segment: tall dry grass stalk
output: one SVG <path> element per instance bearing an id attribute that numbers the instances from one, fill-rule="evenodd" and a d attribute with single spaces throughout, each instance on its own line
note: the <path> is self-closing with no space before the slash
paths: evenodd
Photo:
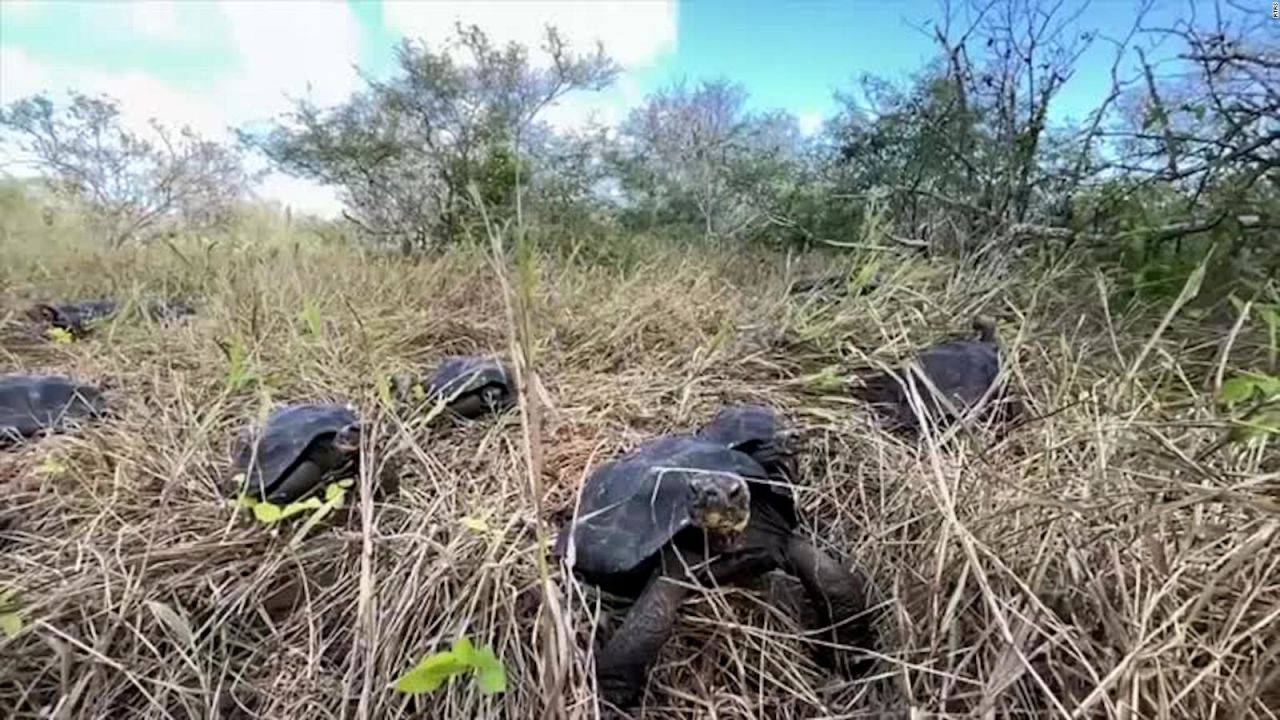
<path id="1" fill-rule="evenodd" d="M 974 717 L 1269 718 L 1277 716 L 1280 597 L 1280 462 L 1274 446 L 1222 443 L 1226 428 L 1207 396 L 1219 377 L 1263 361 L 1271 348 L 1254 324 L 1116 306 L 1090 274 L 1070 267 L 967 266 L 880 254 L 879 287 L 865 295 L 828 301 L 788 298 L 781 259 L 753 253 L 658 256 L 622 270 L 527 256 L 515 263 L 497 231 L 486 248 L 460 248 L 414 263 L 370 253 L 272 246 L 156 248 L 111 254 L 6 246 L 0 277 L 6 322 L 0 371 L 60 371 L 110 384 L 119 419 L 0 455 L 0 584 L 17 589 L 26 627 L 15 639 L 0 638 L 0 716 L 16 718 L 594 718 L 589 648 L 617 625 L 620 609 L 549 561 L 548 544 L 590 465 L 655 434 L 694 426 L 724 401 L 755 400 L 778 405 L 804 432 L 802 505 L 815 541 L 868 569 L 892 601 L 882 662 L 875 676 L 854 683 L 828 676 L 812 661 L 795 586 L 778 578 L 755 590 L 726 589 L 696 594 L 650 680 L 646 718 Z M 296 523 L 272 531 L 235 518 L 218 485 L 228 472 L 227 441 L 267 403 L 307 398 L 351 400 L 371 424 L 360 497 L 346 514 L 293 543 Z M 966 326 L 978 309 L 1000 316 L 1011 382 L 1043 417 L 1000 439 L 978 428 L 910 445 L 881 432 L 850 394 L 853 375 Z M 518 413 L 446 430 L 388 412 L 377 396 L 380 377 L 419 370 L 454 352 L 494 352 L 514 360 L 523 390 Z M 161 291 L 189 294 L 201 308 L 191 322 L 168 329 L 123 318 L 83 342 L 59 346 L 20 337 L 12 323 L 30 298 Z M 489 698 L 464 681 L 412 699 L 389 688 L 400 672 L 463 633 L 492 646 L 509 669 L 509 690 Z M 222 346 L 243 348 L 250 381 L 231 389 Z M 323 320 L 320 338 L 297 315 L 310 303 Z M 395 495 L 369 492 L 381 474 L 399 483 Z M 796 258 L 794 273 L 830 263 L 815 256 Z"/>

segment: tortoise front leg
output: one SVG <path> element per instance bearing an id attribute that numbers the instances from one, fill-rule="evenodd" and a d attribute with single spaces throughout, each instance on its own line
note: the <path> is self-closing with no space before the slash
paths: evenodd
<path id="1" fill-rule="evenodd" d="M 802 583 L 823 627 L 836 626 L 825 634 L 824 640 L 843 646 L 873 650 L 878 648 L 878 638 L 874 627 L 878 594 L 870 578 L 860 570 L 851 571 L 793 531 L 787 543 L 788 568 Z M 837 654 L 833 648 L 820 645 L 817 654 L 820 661 L 848 676 L 855 677 L 865 674 L 874 663 L 874 658 L 845 650 Z"/>
<path id="2" fill-rule="evenodd" d="M 620 708 L 634 704 L 643 691 L 649 670 L 657 659 L 661 649 L 674 630 L 679 606 L 688 593 L 688 588 L 658 570 L 629 611 L 620 627 L 596 656 L 596 673 L 599 690 L 604 699 Z"/>

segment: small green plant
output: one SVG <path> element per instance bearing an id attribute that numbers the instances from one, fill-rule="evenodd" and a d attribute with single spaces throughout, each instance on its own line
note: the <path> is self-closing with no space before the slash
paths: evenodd
<path id="1" fill-rule="evenodd" d="M 0 631 L 9 638 L 14 638 L 20 633 L 24 626 L 21 610 L 18 606 L 16 598 L 17 591 L 11 587 L 0 591 Z"/>
<path id="2" fill-rule="evenodd" d="M 41 460 L 38 464 L 35 469 L 36 474 L 46 477 L 60 477 L 67 472 L 67 466 L 55 457 L 49 456 Z"/>
<path id="3" fill-rule="evenodd" d="M 1246 404 L 1251 405 L 1241 417 L 1237 418 L 1238 425 L 1231 430 L 1230 440 L 1242 443 L 1268 435 L 1280 435 L 1280 377 L 1260 372 L 1244 372 L 1233 377 L 1223 383 L 1218 396 L 1219 403 L 1226 409 L 1231 410 Z"/>
<path id="4" fill-rule="evenodd" d="M 1219 400 L 1222 405 L 1229 409 L 1250 401 L 1257 399 L 1264 401 L 1280 398 L 1280 377 L 1258 372 L 1243 372 L 1224 382 L 1219 392 Z"/>
<path id="5" fill-rule="evenodd" d="M 392 379 L 384 375 L 380 375 L 376 381 L 376 392 L 379 399 L 385 406 L 389 407 L 394 406 L 394 395 Z"/>
<path id="6" fill-rule="evenodd" d="M 868 261 L 861 265 L 856 273 L 855 273 L 848 279 L 847 284 L 850 296 L 855 297 L 859 295 L 874 279 L 879 269 L 881 263 L 878 253 L 873 253 Z"/>
<path id="7" fill-rule="evenodd" d="M 69 331 L 62 328 L 52 327 L 45 330 L 46 336 L 55 344 L 70 344 L 75 342 L 74 335 Z"/>
<path id="8" fill-rule="evenodd" d="M 249 365 L 248 352 L 244 345 L 237 341 L 224 348 L 228 360 L 227 377 L 227 388 L 233 392 L 239 391 L 255 380 L 256 376 Z"/>
<path id="9" fill-rule="evenodd" d="M 487 534 L 492 532 L 492 528 L 485 519 L 469 515 L 463 517 L 460 521 L 463 527 L 470 531 L 482 534 Z"/>
<path id="10" fill-rule="evenodd" d="M 319 308 L 308 298 L 304 305 L 303 310 L 299 313 L 298 318 L 304 325 L 308 334 L 313 338 L 318 340 L 324 338 L 324 326 L 322 317 Z"/>
<path id="11" fill-rule="evenodd" d="M 236 507 L 250 510 L 256 520 L 265 525 L 271 525 L 299 514 L 312 513 L 312 520 L 317 522 L 334 509 L 342 506 L 345 502 L 348 489 L 354 485 L 354 479 L 349 478 L 329 483 L 325 488 L 324 499 L 314 495 L 282 506 L 263 500 L 257 500 L 242 491 L 235 500 Z"/>
<path id="12" fill-rule="evenodd" d="M 483 694 L 490 695 L 505 692 L 507 681 L 505 668 L 488 645 L 476 649 L 468 637 L 464 636 L 454 641 L 450 650 L 429 654 L 396 680 L 394 687 L 397 691 L 408 694 L 430 693 L 442 686 L 449 678 L 460 674 L 471 673 L 477 688 Z"/>
<path id="13" fill-rule="evenodd" d="M 838 366 L 829 365 L 817 372 L 806 375 L 800 378 L 800 383 L 807 388 L 815 392 L 830 393 L 837 392 L 847 386 Z"/>

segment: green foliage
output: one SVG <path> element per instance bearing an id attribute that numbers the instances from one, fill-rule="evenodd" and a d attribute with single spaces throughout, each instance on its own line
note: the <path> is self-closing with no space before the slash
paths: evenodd
<path id="1" fill-rule="evenodd" d="M 23 630 L 24 623 L 21 609 L 18 604 L 16 588 L 6 588 L 0 591 L 0 630 L 9 638 L 14 638 Z"/>
<path id="2" fill-rule="evenodd" d="M 463 527 L 470 531 L 482 534 L 487 534 L 493 531 L 491 527 L 483 518 L 471 516 L 464 516 L 460 522 Z"/>
<path id="3" fill-rule="evenodd" d="M 63 328 L 52 327 L 45 329 L 45 334 L 55 344 L 70 344 L 75 342 L 75 336 L 69 331 Z"/>
<path id="4" fill-rule="evenodd" d="M 257 376 L 251 368 L 247 349 L 240 341 L 235 341 L 225 348 L 228 364 L 226 379 L 226 385 L 229 391 L 236 392 L 246 387 L 257 379 Z"/>
<path id="5" fill-rule="evenodd" d="M 1231 408 L 1247 402 L 1252 402 L 1256 400 L 1267 401 L 1275 399 L 1280 400 L 1280 377 L 1258 372 L 1246 372 L 1235 376 L 1224 382 L 1219 393 L 1219 400 L 1226 408 Z"/>
<path id="6" fill-rule="evenodd" d="M 478 213 L 466 190 L 474 183 L 492 213 L 505 220 L 514 209 L 516 179 L 527 185 L 538 173 L 540 126 L 535 122 L 542 109 L 568 91 L 601 89 L 613 81 L 618 68 L 600 51 L 583 55 L 572 53 L 554 29 L 548 28 L 543 49 L 551 62 L 543 68 L 530 61 L 527 48 L 513 43 L 498 48 L 476 27 L 458 26 L 455 48 L 467 57 L 460 62 L 448 50 L 405 41 L 396 48 L 397 70 L 387 81 L 368 80 L 366 89 L 336 107 L 323 109 L 301 100 L 290 114 L 263 133 L 241 132 L 242 142 L 263 152 L 279 169 L 340 188 L 359 229 L 368 237 L 398 241 L 403 250 L 480 235 Z"/>
<path id="7" fill-rule="evenodd" d="M 312 339 L 321 340 L 324 338 L 324 326 L 321 314 L 319 309 L 309 297 L 305 302 L 303 308 L 298 314 L 299 321 L 303 323 L 306 330 Z"/>
<path id="8" fill-rule="evenodd" d="M 490 695 L 504 692 L 507 684 L 506 669 L 488 645 L 477 649 L 468 637 L 463 636 L 454 641 L 450 650 L 437 652 L 427 655 L 416 665 L 397 679 L 394 686 L 397 691 L 408 694 L 430 693 L 438 689 L 448 680 L 457 675 L 471 673 L 477 689 L 483 694 Z"/>
<path id="9" fill-rule="evenodd" d="M 35 469 L 36 474 L 45 477 L 60 477 L 66 474 L 67 468 L 65 464 L 55 457 L 50 456 L 42 459 Z"/>
<path id="10" fill-rule="evenodd" d="M 1234 419 L 1234 426 L 1229 435 L 1231 442 L 1244 443 L 1271 435 L 1280 435 L 1280 376 L 1259 372 L 1242 372 L 1225 381 L 1219 391 L 1218 401 L 1226 410 L 1244 409 L 1243 413 Z"/>
<path id="11" fill-rule="evenodd" d="M 348 478 L 329 483 L 325 487 L 323 500 L 315 495 L 290 503 L 282 507 L 264 500 L 258 500 L 243 492 L 238 495 L 235 501 L 236 507 L 249 510 L 257 522 L 266 525 L 273 525 L 296 515 L 311 514 L 311 520 L 317 521 L 345 503 L 348 490 L 354 485 L 354 480 Z"/>

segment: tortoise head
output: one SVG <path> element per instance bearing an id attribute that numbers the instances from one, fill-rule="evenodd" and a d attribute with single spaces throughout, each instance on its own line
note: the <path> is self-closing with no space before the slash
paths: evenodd
<path id="1" fill-rule="evenodd" d="M 347 425 L 339 429 L 336 433 L 333 440 L 333 445 L 339 452 L 350 455 L 358 454 L 360 450 L 362 429 L 360 423 L 356 422 Z"/>
<path id="2" fill-rule="evenodd" d="M 495 412 L 504 409 L 507 404 L 508 396 L 507 388 L 496 384 L 490 384 L 480 390 L 480 396 L 481 400 L 484 404 Z"/>
<path id="3" fill-rule="evenodd" d="M 54 322 L 58 317 L 58 310 L 52 305 L 48 303 L 36 303 L 29 308 L 26 314 L 28 318 L 33 321 Z"/>
<path id="4" fill-rule="evenodd" d="M 731 473 L 698 472 L 690 478 L 691 501 L 690 505 L 692 522 L 710 536 L 718 536 L 725 539 L 740 538 L 750 518 L 750 492 L 744 477 Z"/>
<path id="5" fill-rule="evenodd" d="M 978 334 L 980 342 L 989 343 L 994 343 L 996 338 L 996 325 L 995 321 L 992 317 L 985 315 L 976 315 L 972 321 L 972 328 Z"/>

